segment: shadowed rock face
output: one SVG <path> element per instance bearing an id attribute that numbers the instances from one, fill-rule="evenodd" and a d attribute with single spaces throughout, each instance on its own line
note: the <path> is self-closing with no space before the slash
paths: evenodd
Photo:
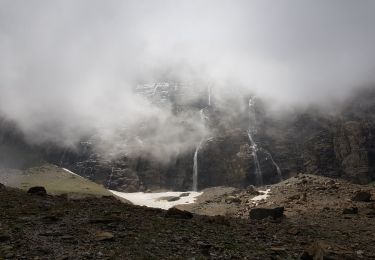
<path id="1" fill-rule="evenodd" d="M 280 168 L 284 179 L 301 172 L 331 177 L 341 177 L 357 183 L 368 183 L 375 180 L 375 90 L 367 90 L 358 94 L 346 103 L 341 112 L 334 116 L 329 116 L 317 110 L 311 109 L 292 115 L 286 116 L 282 119 L 267 115 L 259 104 L 257 110 L 258 131 L 252 136 L 258 147 L 257 154 L 264 184 L 277 183 L 279 179 L 276 166 L 270 159 L 270 155 Z M 19 167 L 24 168 L 46 161 L 71 170 L 78 174 L 102 184 L 111 189 L 128 192 L 164 189 L 191 190 L 192 182 L 194 149 L 183 154 L 178 154 L 167 163 L 163 163 L 142 156 L 130 158 L 122 157 L 112 160 L 106 160 L 93 151 L 92 146 L 89 142 L 82 142 L 75 151 L 63 149 L 50 144 L 29 146 L 14 124 L 0 120 L 0 162 L 4 167 L 15 168 Z M 254 150 L 247 135 L 247 111 L 239 111 L 238 117 L 230 119 L 230 123 L 224 124 L 222 119 L 226 115 L 218 108 L 211 106 L 204 109 L 207 127 L 211 129 L 211 135 L 204 140 L 198 154 L 198 188 L 202 189 L 207 187 L 223 185 L 237 187 L 245 187 L 251 184 L 256 184 L 254 158 Z"/>

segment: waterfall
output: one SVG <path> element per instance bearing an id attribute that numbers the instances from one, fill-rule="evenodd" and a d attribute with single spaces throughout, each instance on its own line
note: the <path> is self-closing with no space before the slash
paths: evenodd
<path id="1" fill-rule="evenodd" d="M 208 85 L 208 106 L 211 106 L 211 87 L 212 86 Z"/>
<path id="2" fill-rule="evenodd" d="M 253 133 L 256 133 L 257 130 L 256 125 L 256 120 L 254 106 L 254 102 L 253 98 L 249 98 L 249 127 L 247 132 L 250 143 L 253 150 L 253 156 L 255 168 L 256 185 L 262 185 L 263 183 L 263 178 L 261 169 L 257 154 L 258 148 L 258 147 L 254 140 L 252 136 Z"/>
<path id="3" fill-rule="evenodd" d="M 110 188 L 112 178 L 113 172 L 113 168 L 114 170 L 113 166 L 111 169 L 111 173 L 109 177 L 109 179 L 107 183 L 107 187 Z"/>
<path id="4" fill-rule="evenodd" d="M 253 156 L 254 160 L 255 168 L 256 184 L 258 185 L 262 185 L 263 183 L 263 178 L 261 169 L 257 154 L 258 149 L 256 144 L 253 139 L 251 133 L 250 129 L 247 133 L 248 133 L 249 140 L 252 148 L 253 148 Z"/>
<path id="5" fill-rule="evenodd" d="M 66 148 L 64 148 L 63 153 L 60 159 L 60 164 L 59 162 L 60 166 L 61 167 L 62 167 L 64 162 L 66 152 Z"/>
<path id="6" fill-rule="evenodd" d="M 198 154 L 204 140 L 205 139 L 201 139 L 201 140 L 196 148 L 194 155 L 193 164 L 193 191 L 197 191 L 198 189 Z"/>
<path id="7" fill-rule="evenodd" d="M 198 189 L 198 154 L 201 147 L 206 138 L 207 137 L 203 137 L 200 141 L 196 148 L 193 159 L 193 183 L 192 187 L 193 191 L 197 191 Z M 200 116 L 203 123 L 204 122 L 209 119 L 207 115 L 204 113 L 204 109 L 202 109 L 198 112 L 200 112 Z"/>
<path id="8" fill-rule="evenodd" d="M 257 145 L 253 139 L 252 134 L 257 132 L 256 119 L 254 104 L 254 99 L 253 97 L 249 99 L 249 127 L 248 131 L 247 131 L 250 143 L 253 150 L 253 155 L 255 167 L 255 171 L 256 181 L 257 185 L 262 185 L 263 181 L 263 177 L 260 165 L 257 154 L 258 149 L 259 150 L 258 146 Z M 261 148 L 260 149 L 263 152 L 267 155 L 267 159 L 270 159 L 273 165 L 275 166 L 279 180 L 282 181 L 282 173 L 280 168 L 276 162 L 274 160 L 270 152 L 265 149 Z"/>
<path id="9" fill-rule="evenodd" d="M 281 169 L 280 168 L 276 162 L 274 160 L 270 152 L 264 149 L 261 150 L 268 155 L 268 157 L 271 161 L 275 167 L 276 168 L 279 179 L 279 181 L 282 181 L 283 180 L 282 175 Z"/>

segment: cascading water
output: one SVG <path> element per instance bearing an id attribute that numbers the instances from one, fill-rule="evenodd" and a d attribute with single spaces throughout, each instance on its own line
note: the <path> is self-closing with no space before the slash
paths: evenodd
<path id="1" fill-rule="evenodd" d="M 274 160 L 270 152 L 264 149 L 262 149 L 263 152 L 267 154 L 268 158 L 268 160 L 269 158 L 275 167 L 276 168 L 279 179 L 279 181 L 282 181 L 283 180 L 282 175 L 281 169 L 280 168 L 276 162 Z"/>
<path id="2" fill-rule="evenodd" d="M 263 178 L 261 169 L 257 154 L 258 149 L 257 145 L 254 141 L 251 134 L 251 133 L 250 129 L 247 133 L 248 133 L 249 140 L 252 148 L 253 150 L 253 156 L 254 160 L 255 168 L 256 184 L 258 185 L 262 185 L 263 183 Z"/>
<path id="3" fill-rule="evenodd" d="M 63 153 L 60 159 L 60 164 L 59 162 L 60 166 L 61 167 L 62 167 L 64 162 L 66 152 L 66 148 L 65 150 L 64 148 Z"/>
<path id="4" fill-rule="evenodd" d="M 107 187 L 109 188 L 111 184 L 113 172 L 114 168 L 112 166 L 111 171 L 111 173 L 109 177 L 109 179 L 107 183 Z"/>
<path id="5" fill-rule="evenodd" d="M 249 128 L 247 132 L 250 143 L 253 150 L 253 156 L 255 168 L 255 172 L 256 182 L 257 185 L 262 185 L 263 183 L 263 178 L 261 169 L 257 154 L 258 148 L 258 147 L 254 140 L 252 136 L 252 134 L 256 132 L 256 120 L 254 106 L 253 98 L 249 98 Z"/>
<path id="6" fill-rule="evenodd" d="M 267 159 L 270 159 L 273 165 L 275 166 L 279 180 L 282 181 L 282 173 L 280 168 L 276 162 L 274 160 L 270 152 L 265 149 L 261 148 L 259 149 L 257 144 L 255 142 L 252 135 L 257 132 L 256 120 L 254 104 L 254 99 L 250 97 L 249 102 L 249 127 L 248 131 L 247 131 L 250 143 L 253 150 L 253 155 L 255 167 L 256 184 L 258 185 L 262 185 L 263 183 L 263 177 L 260 165 L 258 158 L 257 153 L 260 150 L 267 155 Z"/>
<path id="7" fill-rule="evenodd" d="M 212 86 L 208 85 L 208 106 L 211 106 L 211 87 Z"/>
<path id="8" fill-rule="evenodd" d="M 194 154 L 193 165 L 193 188 L 192 186 L 193 191 L 197 191 L 198 189 L 198 154 L 204 140 L 203 138 L 199 143 L 196 149 Z"/>
<path id="9" fill-rule="evenodd" d="M 198 154 L 205 139 L 205 137 L 203 137 L 196 148 L 193 159 L 193 183 L 192 187 L 193 191 L 197 191 L 198 189 Z M 200 111 L 200 115 L 202 122 L 204 122 L 209 119 L 207 115 L 204 113 L 204 109 L 201 109 Z M 208 107 L 211 106 L 211 87 L 209 84 L 208 89 Z"/>

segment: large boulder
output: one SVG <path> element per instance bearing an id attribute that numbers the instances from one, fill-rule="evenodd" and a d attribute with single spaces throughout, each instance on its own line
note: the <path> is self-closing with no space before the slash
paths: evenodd
<path id="1" fill-rule="evenodd" d="M 370 192 L 364 191 L 360 191 L 356 192 L 352 198 L 352 201 L 367 202 L 371 201 L 371 196 L 372 196 Z"/>
<path id="2" fill-rule="evenodd" d="M 173 207 L 173 208 L 168 209 L 166 213 L 165 212 L 165 217 L 167 218 L 184 219 L 189 219 L 193 218 L 193 214 L 191 212 L 183 210 L 179 210 L 179 209 Z"/>
<path id="3" fill-rule="evenodd" d="M 260 220 L 264 219 L 269 218 L 275 219 L 283 217 L 284 207 L 277 207 L 275 208 L 255 208 L 251 209 L 249 214 L 249 218 L 253 220 Z"/>
<path id="4" fill-rule="evenodd" d="M 29 188 L 27 192 L 27 193 L 32 194 L 38 195 L 41 196 L 46 196 L 47 194 L 47 192 L 45 188 L 41 186 L 36 186 Z"/>

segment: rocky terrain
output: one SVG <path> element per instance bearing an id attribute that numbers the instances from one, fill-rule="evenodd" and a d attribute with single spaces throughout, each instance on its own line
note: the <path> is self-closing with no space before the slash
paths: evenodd
<path id="1" fill-rule="evenodd" d="M 189 207 L 194 214 L 173 208 L 167 211 L 124 204 L 112 197 L 104 197 L 100 199 L 91 198 L 72 200 L 64 196 L 50 196 L 40 192 L 33 194 L 2 186 L 0 190 L 0 205 L 2 209 L 0 213 L 0 259 L 187 259 L 227 259 L 231 258 L 250 259 L 324 259 L 375 259 L 374 241 L 375 205 L 373 199 L 375 192 L 374 185 L 360 186 L 336 179 L 331 179 L 309 175 L 301 175 L 278 184 L 267 187 L 271 190 L 270 196 L 262 201 L 255 202 L 250 200 L 259 193 L 253 186 L 246 189 L 211 188 L 206 197 Z M 223 216 L 210 216 L 198 215 L 203 209 L 207 213 L 210 206 L 215 205 L 216 210 L 213 215 L 221 214 Z M 283 209 L 283 211 L 275 212 L 274 208 Z"/>

